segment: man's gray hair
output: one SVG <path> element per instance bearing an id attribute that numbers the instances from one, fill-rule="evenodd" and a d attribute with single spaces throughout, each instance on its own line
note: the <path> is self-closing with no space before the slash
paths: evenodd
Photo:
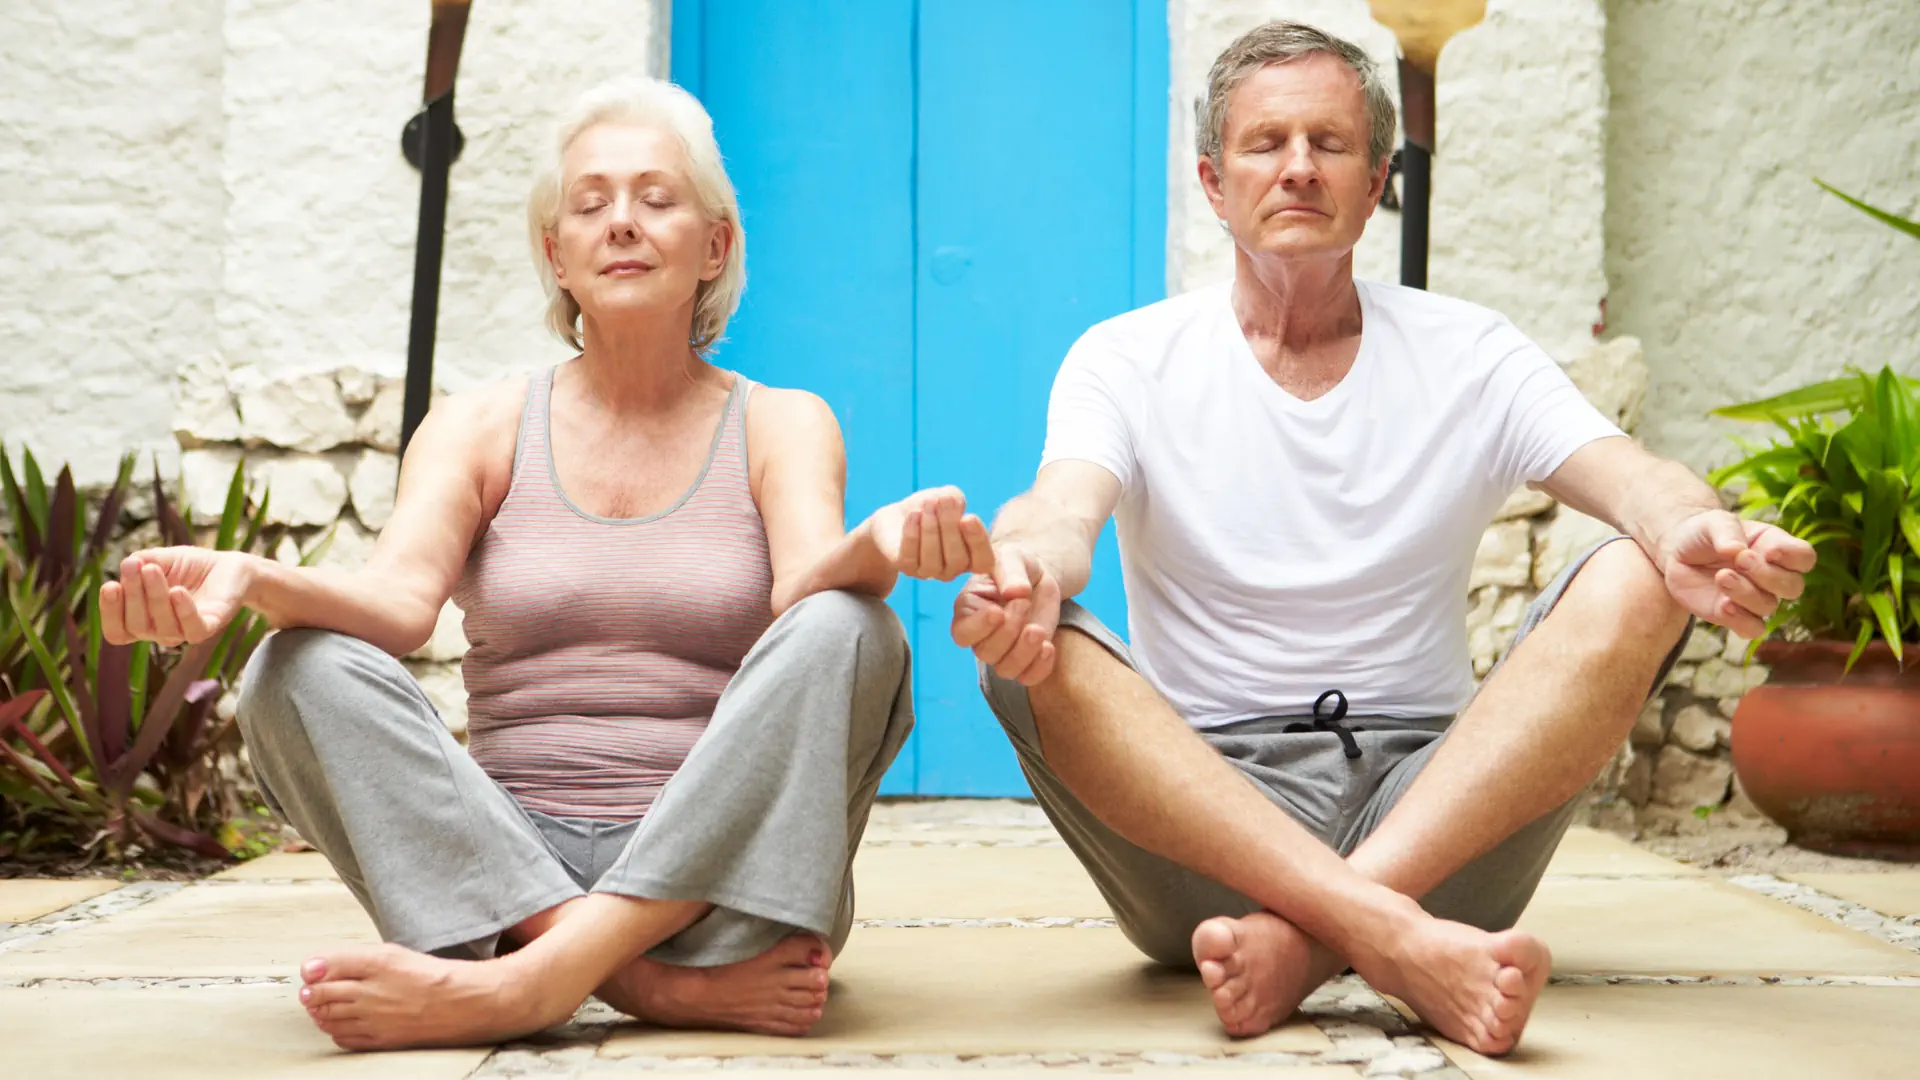
<path id="1" fill-rule="evenodd" d="M 1333 55 L 1348 65 L 1358 77 L 1365 98 L 1370 166 L 1376 168 L 1392 154 L 1396 112 L 1392 97 L 1381 78 L 1377 65 L 1361 47 L 1302 23 L 1278 20 L 1260 25 L 1239 37 L 1221 53 L 1209 72 L 1206 94 L 1196 102 L 1197 152 L 1219 164 L 1228 102 L 1233 91 L 1256 71 L 1270 64 L 1283 63 L 1318 54 Z"/>

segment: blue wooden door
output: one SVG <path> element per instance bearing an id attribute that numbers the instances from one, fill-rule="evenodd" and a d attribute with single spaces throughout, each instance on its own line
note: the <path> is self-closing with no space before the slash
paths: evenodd
<path id="1" fill-rule="evenodd" d="M 1165 0 L 675 0 L 672 75 L 706 102 L 742 202 L 750 286 L 718 360 L 766 383 L 812 389 L 833 405 L 849 444 L 849 521 L 921 487 L 957 483 L 983 518 L 1030 484 L 1042 445 L 1047 391 L 1067 347 L 1088 325 L 1163 296 L 1166 192 L 1167 45 Z M 882 790 L 891 793 L 1018 796 L 1027 792 L 1010 750 L 978 694 L 972 660 L 946 636 L 956 583 L 903 583 L 891 601 L 913 637 L 918 728 Z M 1111 529 L 1102 539 L 1086 603 L 1118 630 L 1124 628 L 1124 603 Z"/>

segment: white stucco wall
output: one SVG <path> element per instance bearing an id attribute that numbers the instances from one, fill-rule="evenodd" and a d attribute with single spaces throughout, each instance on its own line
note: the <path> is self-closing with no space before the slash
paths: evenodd
<path id="1" fill-rule="evenodd" d="M 319 20 L 311 4 L 289 0 L 228 0 L 226 106 L 230 134 L 223 176 L 232 203 L 226 222 L 226 271 L 220 312 L 221 344 L 229 362 L 294 367 L 352 364 L 393 375 L 404 370 L 419 192 L 419 177 L 399 152 L 399 130 L 418 104 L 429 11 L 425 5 L 397 5 L 380 0 L 340 0 Z M 566 5 L 474 5 L 462 56 L 455 115 L 467 142 L 451 177 L 436 364 L 439 379 L 453 389 L 545 362 L 561 350 L 541 329 L 542 299 L 526 252 L 524 202 L 536 155 L 545 146 L 553 117 L 579 90 L 616 74 L 657 72 L 665 27 L 650 0 L 582 0 Z"/>
<path id="2" fill-rule="evenodd" d="M 1723 433 L 1737 428 L 1704 418 L 1711 407 L 1836 375 L 1848 362 L 1873 370 L 1889 360 L 1920 374 L 1920 246 L 1816 189 L 1813 176 L 1910 218 L 1920 212 L 1920 9 L 1910 2 L 1859 0 L 1822 4 L 1717 0 L 1610 0 L 1607 74 L 1612 91 L 1607 226 L 1610 331 L 1639 336 L 1653 376 L 1642 433 L 1654 448 L 1701 466 L 1729 461 L 1733 448 Z"/>
<path id="3" fill-rule="evenodd" d="M 1599 0 L 1490 0 L 1484 21 L 1453 38 L 1442 52 L 1436 79 L 1436 132 L 1428 287 L 1501 310 L 1552 354 L 1570 360 L 1591 346 L 1604 292 L 1605 132 L 1608 93 L 1604 70 L 1605 18 Z M 1393 215 L 1378 215 L 1375 226 L 1399 223 Z"/>
<path id="4" fill-rule="evenodd" d="M 84 481 L 109 477 L 118 454 L 128 449 L 171 449 L 168 393 L 177 363 L 215 350 L 214 307 L 220 280 L 221 0 L 98 0 L 85 5 L 0 3 L 0 434 L 13 451 L 25 442 L 48 461 L 72 460 Z"/>
<path id="5" fill-rule="evenodd" d="M 1604 65 L 1605 19 L 1598 0 L 1493 0 L 1482 23 L 1458 35 L 1443 51 L 1437 78 L 1437 138 L 1430 231 L 1429 288 L 1501 309 L 1556 355 L 1572 356 L 1589 343 L 1605 289 L 1603 241 L 1606 89 Z M 1219 52 L 1236 36 L 1267 18 L 1294 18 L 1357 42 L 1377 59 L 1397 98 L 1397 45 L 1390 31 L 1375 22 L 1365 0 L 1176 0 L 1170 13 L 1176 102 L 1170 143 L 1169 288 L 1177 292 L 1225 279 L 1232 273 L 1232 251 L 1196 179 L 1191 101 L 1204 90 L 1207 70 Z M 1362 278 L 1399 281 L 1400 216 L 1377 211 L 1355 255 L 1355 269 Z"/>
<path id="6" fill-rule="evenodd" d="M 185 362 L 209 359 L 276 372 L 350 364 L 394 375 L 404 370 L 419 180 L 398 149 L 400 128 L 419 104 L 429 6 L 343 0 L 320 7 L 298 0 L 91 0 L 78 6 L 0 4 L 0 191 L 0 429 L 11 447 L 25 442 L 50 459 L 73 459 L 84 479 L 104 480 L 122 449 L 158 450 L 170 469 L 172 373 Z M 663 71 L 666 0 L 581 0 L 565 5 L 475 5 L 462 58 L 457 114 L 468 143 L 452 174 L 436 365 L 441 383 L 453 389 L 552 360 L 562 348 L 541 330 L 542 301 L 526 251 L 523 198 L 555 113 L 578 91 L 615 74 Z"/>

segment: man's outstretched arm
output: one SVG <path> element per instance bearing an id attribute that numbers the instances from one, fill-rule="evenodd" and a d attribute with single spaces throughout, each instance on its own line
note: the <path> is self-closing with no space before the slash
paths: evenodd
<path id="1" fill-rule="evenodd" d="M 1089 579 L 1096 540 L 1122 494 L 1120 481 L 1104 467 L 1080 460 L 1061 460 L 1043 467 L 1032 490 L 1007 503 L 991 530 L 995 564 L 991 575 L 976 575 L 956 598 L 952 632 L 954 640 L 1003 677 L 1032 686 L 1052 672 L 1056 652 L 1052 641 L 1062 600 L 1082 592 Z"/>
<path id="2" fill-rule="evenodd" d="M 1815 564 L 1813 547 L 1772 525 L 1742 520 L 1723 509 L 1715 491 L 1683 464 L 1656 456 L 1626 438 L 1599 439 L 1574 452 L 1540 487 L 1561 502 L 1615 526 L 1633 538 L 1661 572 L 1672 595 L 1694 615 L 1727 627 L 1746 639 L 1758 638 L 1781 600 L 1798 598 L 1804 586 L 1802 575 Z"/>

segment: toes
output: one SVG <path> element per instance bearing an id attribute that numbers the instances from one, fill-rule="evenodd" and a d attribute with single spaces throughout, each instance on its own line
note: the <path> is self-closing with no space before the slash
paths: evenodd
<path id="1" fill-rule="evenodd" d="M 347 950 L 309 959 L 302 967 L 302 978 L 310 984 L 337 979 L 365 979 L 386 968 L 388 957 L 384 949 Z"/>
<path id="2" fill-rule="evenodd" d="M 329 979 L 302 987 L 299 993 L 300 1001 L 311 1010 L 322 1007 L 356 1000 L 361 994 L 361 984 L 356 981 L 337 979 Z"/>
<path id="3" fill-rule="evenodd" d="M 1223 916 L 1205 920 L 1196 928 L 1190 943 L 1196 962 L 1204 964 L 1209 961 L 1224 962 L 1238 950 L 1239 942 L 1234 921 Z"/>
<path id="4" fill-rule="evenodd" d="M 1202 960 L 1198 966 L 1200 975 L 1205 986 L 1217 992 L 1222 988 L 1227 979 L 1227 973 L 1225 967 L 1219 960 Z"/>

